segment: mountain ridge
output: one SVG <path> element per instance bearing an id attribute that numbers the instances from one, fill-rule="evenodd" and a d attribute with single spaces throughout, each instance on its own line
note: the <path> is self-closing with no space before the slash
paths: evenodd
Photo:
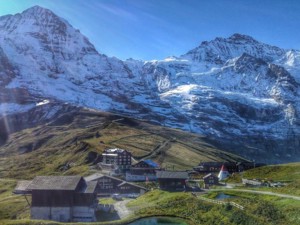
<path id="1" fill-rule="evenodd" d="M 5 68 L 1 78 L 8 80 L 1 84 L 2 93 L 22 89 L 26 90 L 30 95 L 24 103 L 17 106 L 23 109 L 16 109 L 12 102 L 2 101 L 0 105 L 0 113 L 14 113 L 34 108 L 36 104 L 46 99 L 125 115 L 205 135 L 218 142 L 223 143 L 228 150 L 250 158 L 258 158 L 262 155 L 272 152 L 271 162 L 289 161 L 300 159 L 299 146 L 297 139 L 300 135 L 299 106 L 300 54 L 298 50 L 288 50 L 262 43 L 247 35 L 234 34 L 228 38 L 217 38 L 211 41 L 202 42 L 199 46 L 178 57 L 150 61 L 128 60 L 124 61 L 98 53 L 92 43 L 70 24 L 47 9 L 37 6 L 18 14 L 0 17 L 0 68 Z M 286 145 L 286 143 L 293 143 L 292 147 Z"/>

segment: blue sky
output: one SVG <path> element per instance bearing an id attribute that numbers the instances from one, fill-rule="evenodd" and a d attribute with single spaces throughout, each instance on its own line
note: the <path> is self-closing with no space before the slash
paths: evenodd
<path id="1" fill-rule="evenodd" d="M 58 15 L 68 20 L 74 27 L 79 29 L 95 46 L 99 52 L 111 56 L 115 56 L 122 59 L 132 58 L 145 60 L 160 59 L 173 55 L 178 56 L 187 52 L 206 40 L 211 40 L 217 37 L 227 37 L 235 33 L 240 33 L 249 35 L 260 41 L 285 48 L 300 49 L 300 1 L 296 0 L 0 0 L 0 15 L 13 14 L 18 13 L 32 6 L 37 5 L 48 8 Z"/>

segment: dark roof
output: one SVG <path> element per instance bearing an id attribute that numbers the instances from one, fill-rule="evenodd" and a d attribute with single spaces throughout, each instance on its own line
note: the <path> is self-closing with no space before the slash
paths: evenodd
<path id="1" fill-rule="evenodd" d="M 99 173 L 95 173 L 86 177 L 83 178 L 88 182 L 93 181 L 94 181 L 104 176 L 104 175 Z"/>
<path id="2" fill-rule="evenodd" d="M 22 181 L 18 181 L 16 186 L 14 190 L 14 193 L 17 194 L 24 194 L 29 192 L 28 187 L 31 183 L 33 181 L 23 180 Z"/>
<path id="3" fill-rule="evenodd" d="M 97 181 L 91 181 L 87 183 L 87 186 L 85 191 L 83 192 L 86 193 L 94 193 L 97 185 Z"/>
<path id="4" fill-rule="evenodd" d="M 218 177 L 214 174 L 210 173 L 206 175 L 202 178 L 204 179 L 210 176 L 216 177 L 216 178 Z"/>
<path id="5" fill-rule="evenodd" d="M 82 178 L 81 176 L 38 176 L 33 179 L 31 183 L 28 187 L 29 190 L 75 190 L 79 183 Z"/>
<path id="6" fill-rule="evenodd" d="M 100 174 L 101 173 L 96 173 L 89 176 L 83 178 L 87 181 L 85 182 L 96 181 L 99 179 L 103 177 L 107 177 L 113 179 L 122 183 L 124 180 L 114 177 L 106 175 Z"/>
<path id="7" fill-rule="evenodd" d="M 188 179 L 188 173 L 185 171 L 158 171 L 157 170 L 156 175 L 158 179 L 160 178 L 167 179 Z"/>
<path id="8" fill-rule="evenodd" d="M 141 186 L 131 183 L 125 181 L 123 182 L 117 186 L 119 187 L 124 185 L 128 185 L 136 187 L 142 189 L 147 190 L 147 188 Z"/>

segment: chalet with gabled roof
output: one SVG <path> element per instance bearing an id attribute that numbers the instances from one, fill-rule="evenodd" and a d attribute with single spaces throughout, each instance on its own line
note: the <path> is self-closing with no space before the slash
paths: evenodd
<path id="1" fill-rule="evenodd" d="M 160 169 L 159 165 L 155 162 L 151 160 L 147 159 L 148 160 L 142 160 L 139 162 L 133 165 L 132 165 L 130 170 L 126 172 L 126 181 L 155 181 L 156 179 L 156 170 L 158 170 Z"/>
<path id="2" fill-rule="evenodd" d="M 144 194 L 147 190 L 146 188 L 142 187 L 142 186 L 127 182 L 124 181 L 124 182 L 118 185 L 118 189 L 120 194 L 127 195 L 135 194 L 136 195 L 140 195 Z"/>
<path id="3" fill-rule="evenodd" d="M 32 197 L 31 208 L 31 219 L 50 220 L 65 222 L 91 222 L 96 221 L 95 212 L 97 207 L 96 182 L 87 183 L 82 177 L 78 176 L 37 176 L 29 183 L 22 182 L 18 184 L 14 192 L 17 194 L 31 193 Z"/>
<path id="4" fill-rule="evenodd" d="M 182 191 L 186 190 L 187 187 L 188 173 L 184 171 L 157 171 L 156 173 L 157 179 L 160 189 L 164 190 L 173 191 Z"/>
<path id="5" fill-rule="evenodd" d="M 96 173 L 94 174 L 93 174 L 84 178 L 87 182 L 95 181 L 97 184 L 96 191 L 98 195 L 104 196 L 108 196 L 110 195 L 118 192 L 118 185 L 124 182 L 124 181 L 115 177 L 110 176 L 101 174 L 100 173 Z"/>
<path id="6" fill-rule="evenodd" d="M 115 177 L 110 176 L 101 174 L 100 173 L 96 173 L 94 174 L 84 178 L 88 182 L 94 181 L 98 183 L 97 184 L 96 191 L 98 195 L 103 196 L 109 196 L 115 194 L 121 194 L 125 196 L 131 194 L 139 195 L 144 194 L 147 190 L 147 189 L 141 186 L 130 183 Z"/>

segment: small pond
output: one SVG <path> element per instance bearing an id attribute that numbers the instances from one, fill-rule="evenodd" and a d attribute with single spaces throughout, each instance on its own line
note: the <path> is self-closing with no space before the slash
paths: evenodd
<path id="1" fill-rule="evenodd" d="M 130 225 L 188 225 L 184 220 L 176 218 L 168 217 L 151 217 L 147 218 L 141 219 L 129 224 Z"/>
<path id="2" fill-rule="evenodd" d="M 235 198 L 235 196 L 229 195 L 222 193 L 218 194 L 215 198 L 217 200 L 229 199 L 230 198 Z"/>

